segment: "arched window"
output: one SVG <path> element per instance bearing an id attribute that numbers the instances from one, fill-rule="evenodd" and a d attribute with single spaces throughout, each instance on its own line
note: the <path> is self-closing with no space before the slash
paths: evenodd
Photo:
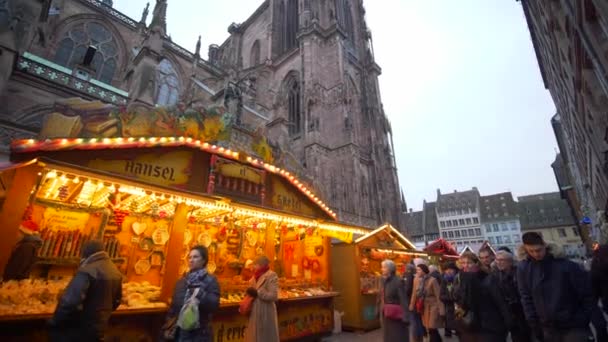
<path id="1" fill-rule="evenodd" d="M 250 56 L 250 67 L 256 66 L 256 65 L 260 64 L 260 45 L 259 40 L 256 40 L 252 46 Z"/>
<path id="2" fill-rule="evenodd" d="M 163 59 L 158 66 L 157 71 L 157 91 L 156 104 L 160 106 L 171 106 L 177 103 L 179 95 L 179 83 L 177 73 L 175 69 L 169 60 Z"/>
<path id="3" fill-rule="evenodd" d="M 343 28 L 347 36 L 347 41 L 354 45 L 355 41 L 355 36 L 354 26 L 351 7 L 350 0 L 336 0 L 336 5 L 335 3 L 339 25 Z"/>
<path id="4" fill-rule="evenodd" d="M 299 26 L 299 19 L 298 0 L 281 0 L 278 5 L 278 14 L 275 18 L 277 25 L 276 24 L 279 39 L 277 41 L 278 49 L 274 50 L 282 53 L 289 51 L 297 46 L 297 34 Z"/>
<path id="5" fill-rule="evenodd" d="M 82 63 L 86 52 L 89 46 L 94 46 L 97 50 L 90 66 L 96 72 L 92 77 L 104 83 L 111 84 L 118 64 L 118 49 L 116 41 L 110 31 L 102 25 L 96 22 L 87 22 L 73 27 L 67 32 L 64 35 L 59 42 L 56 53 L 54 58 L 54 62 L 68 68 L 73 68 L 78 64 Z"/>
<path id="6" fill-rule="evenodd" d="M 300 100 L 300 88 L 298 80 L 293 76 L 287 83 L 287 90 L 289 130 L 289 136 L 296 136 L 301 134 L 302 128 L 302 120 Z"/>

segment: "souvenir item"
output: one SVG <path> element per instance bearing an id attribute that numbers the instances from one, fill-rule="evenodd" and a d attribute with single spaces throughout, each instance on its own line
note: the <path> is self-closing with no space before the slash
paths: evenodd
<path id="1" fill-rule="evenodd" d="M 157 229 L 153 232 L 152 237 L 154 244 L 159 245 L 165 245 L 166 243 L 169 239 L 170 235 L 167 227 L 166 224 L 160 224 Z"/>
<path id="2" fill-rule="evenodd" d="M 134 222 L 131 226 L 134 233 L 134 234 L 138 236 L 142 234 L 147 228 L 147 224 L 145 223 L 138 222 Z"/>
<path id="3" fill-rule="evenodd" d="M 250 245 L 248 246 L 254 247 L 257 243 L 258 238 L 256 232 L 250 230 L 248 231 L 247 231 L 245 235 L 247 242 Z"/>
<path id="4" fill-rule="evenodd" d="M 162 266 L 163 263 L 165 258 L 164 253 L 161 251 L 156 251 L 154 252 L 153 252 L 150 258 L 151 258 L 151 266 L 155 267 Z"/>
<path id="5" fill-rule="evenodd" d="M 151 238 L 147 237 L 142 239 L 141 239 L 139 243 L 139 246 L 141 250 L 148 251 L 152 249 L 154 244 L 154 242 Z"/>
<path id="6" fill-rule="evenodd" d="M 212 241 L 211 237 L 210 236 L 207 232 L 200 233 L 197 239 L 199 244 L 205 247 L 209 247 Z"/>
<path id="7" fill-rule="evenodd" d="M 134 266 L 135 272 L 138 275 L 142 275 L 146 273 L 150 270 L 151 266 L 149 259 L 145 258 L 147 259 L 141 259 L 136 262 Z"/>
<path id="8" fill-rule="evenodd" d="M 210 261 L 207 266 L 207 270 L 209 272 L 207 273 L 214 274 L 217 268 L 217 267 L 215 263 L 216 262 Z"/>
<path id="9" fill-rule="evenodd" d="M 190 230 L 188 229 L 187 228 L 184 232 L 184 245 L 189 245 L 192 240 L 192 234 Z"/>

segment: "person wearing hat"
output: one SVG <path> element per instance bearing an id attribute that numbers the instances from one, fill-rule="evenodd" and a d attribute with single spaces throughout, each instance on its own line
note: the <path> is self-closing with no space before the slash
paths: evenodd
<path id="1" fill-rule="evenodd" d="M 522 256 L 517 269 L 517 282 L 525 317 L 535 336 L 543 341 L 552 341 L 577 342 L 587 340 L 591 315 L 594 303 L 590 281 L 589 277 L 580 265 L 560 255 L 557 246 L 549 246 L 537 232 L 528 232 L 522 235 Z"/>
<path id="2" fill-rule="evenodd" d="M 445 331 L 444 336 L 451 337 L 454 330 L 456 330 L 455 322 L 454 289 L 454 282 L 459 271 L 455 263 L 449 263 L 444 268 L 444 272 L 441 283 L 440 292 L 440 299 L 445 307 Z"/>
<path id="3" fill-rule="evenodd" d="M 93 240 L 85 243 L 82 249 L 82 260 L 74 278 L 69 283 L 63 294 L 49 323 L 52 341 L 103 341 L 111 313 L 119 306 L 122 296 L 122 275 L 104 250 L 102 241 Z"/>
<path id="4" fill-rule="evenodd" d="M 32 269 L 35 263 L 37 258 L 36 256 L 37 252 L 42 245 L 42 240 L 39 234 L 39 228 L 37 224 L 31 220 L 27 220 L 20 225 L 18 232 L 18 241 L 12 252 L 3 274 L 3 281 L 16 280 L 20 280 L 29 278 Z"/>

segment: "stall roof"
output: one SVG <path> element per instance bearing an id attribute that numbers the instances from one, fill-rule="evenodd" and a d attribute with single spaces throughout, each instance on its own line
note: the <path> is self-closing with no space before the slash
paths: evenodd
<path id="1" fill-rule="evenodd" d="M 95 138 L 64 138 L 40 140 L 28 139 L 16 140 L 11 143 L 11 152 L 18 154 L 53 151 L 84 150 L 122 149 L 168 147 L 173 148 L 184 147 L 198 150 L 217 155 L 256 167 L 277 175 L 285 179 L 307 198 L 333 219 L 337 218 L 337 214 L 306 186 L 288 171 L 258 159 L 239 152 L 188 137 L 173 137 L 125 138 L 119 137 L 117 138 L 105 138 L 101 139 Z"/>
<path id="2" fill-rule="evenodd" d="M 354 243 L 359 243 L 370 238 L 375 235 L 383 231 L 387 232 L 391 236 L 400 242 L 404 246 L 409 248 L 413 250 L 417 250 L 416 249 L 415 245 L 411 242 L 409 240 L 390 224 L 386 224 L 372 231 L 367 234 L 360 237 Z"/>
<path id="3" fill-rule="evenodd" d="M 424 248 L 423 250 L 430 253 L 442 254 L 446 256 L 459 256 L 458 252 L 454 248 L 449 242 L 441 238 L 439 238 Z"/>
<path id="4" fill-rule="evenodd" d="M 484 241 L 483 243 L 479 244 L 477 244 L 465 245 L 460 253 L 460 255 L 461 255 L 467 251 L 471 252 L 477 255 L 481 249 L 486 248 L 486 247 L 490 249 L 493 254 L 495 254 L 496 253 L 494 249 L 488 241 Z"/>
<path id="5" fill-rule="evenodd" d="M 0 162 L 0 172 L 8 171 L 36 163 L 38 159 L 34 159 L 29 161 L 25 162 L 16 163 L 7 161 Z"/>

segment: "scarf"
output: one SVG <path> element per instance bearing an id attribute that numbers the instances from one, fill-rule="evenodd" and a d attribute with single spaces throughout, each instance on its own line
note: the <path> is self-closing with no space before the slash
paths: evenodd
<path id="1" fill-rule="evenodd" d="M 258 281 L 260 277 L 264 274 L 270 269 L 269 265 L 268 265 L 260 267 L 257 271 L 255 271 L 254 275 L 256 282 Z"/>
<path id="2" fill-rule="evenodd" d="M 207 274 L 207 269 L 205 268 L 200 268 L 202 269 L 193 270 L 186 274 L 186 280 L 188 288 L 193 288 L 200 287 L 203 285 L 205 277 Z"/>

